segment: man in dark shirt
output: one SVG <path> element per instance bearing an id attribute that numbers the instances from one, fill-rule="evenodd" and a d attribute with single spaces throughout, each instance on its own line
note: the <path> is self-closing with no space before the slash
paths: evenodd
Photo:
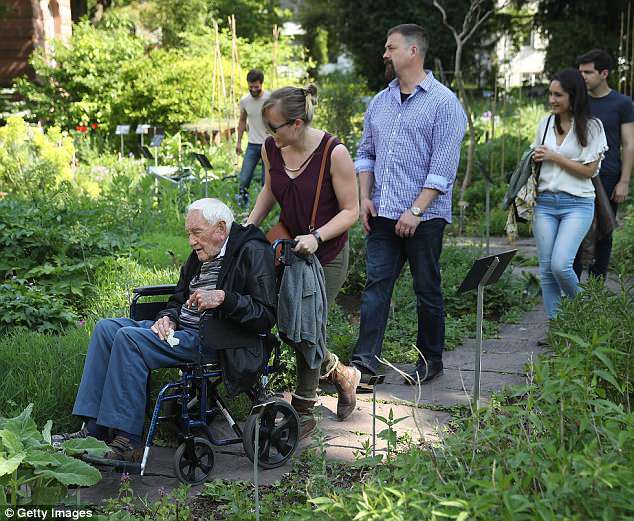
<path id="1" fill-rule="evenodd" d="M 587 85 L 591 114 L 603 123 L 609 149 L 602 162 L 599 175 L 603 185 L 611 201 L 612 210 L 616 213 L 618 204 L 624 202 L 628 197 L 630 176 L 634 163 L 634 109 L 631 98 L 623 95 L 609 88 L 607 78 L 614 62 L 606 51 L 595 49 L 578 57 L 577 65 Z M 589 268 L 589 274 L 598 277 L 606 278 L 612 247 L 612 234 L 596 241 L 594 263 Z M 583 270 L 580 251 L 574 263 L 574 270 L 580 278 Z"/>

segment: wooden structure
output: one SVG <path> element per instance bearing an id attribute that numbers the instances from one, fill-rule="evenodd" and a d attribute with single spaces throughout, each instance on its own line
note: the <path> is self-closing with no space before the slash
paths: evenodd
<path id="1" fill-rule="evenodd" d="M 28 63 L 29 57 L 36 47 L 46 46 L 51 39 L 56 38 L 64 40 L 70 37 L 72 33 L 72 23 L 71 4 L 71 0 L 4 0 L 0 17 L 0 82 L 0 86 L 9 86 L 14 78 L 23 74 L 32 75 L 33 71 Z"/>

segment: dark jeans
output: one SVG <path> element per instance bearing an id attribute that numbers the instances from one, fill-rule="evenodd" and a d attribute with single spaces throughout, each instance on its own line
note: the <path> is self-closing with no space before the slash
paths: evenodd
<path id="1" fill-rule="evenodd" d="M 445 333 L 445 319 L 444 304 L 441 287 L 440 265 L 439 261 L 442 248 L 443 233 L 446 222 L 439 218 L 421 222 L 412 238 L 401 238 L 395 234 L 396 220 L 378 217 L 370 219 L 371 229 L 367 239 L 366 258 L 367 280 L 362 297 L 359 338 L 350 361 L 366 372 L 375 373 L 382 347 L 394 285 L 407 259 L 412 275 L 414 292 L 416 296 L 418 324 L 417 346 L 427 360 L 441 360 Z"/>
<path id="2" fill-rule="evenodd" d="M 247 147 L 244 153 L 243 161 L 241 170 L 239 174 L 239 203 L 245 206 L 249 204 L 249 197 L 248 190 L 256 168 L 259 163 L 260 165 L 260 172 L 261 184 L 264 185 L 264 166 L 261 157 L 261 144 L 248 143 Z"/>
<path id="3" fill-rule="evenodd" d="M 607 275 L 612 248 L 612 234 L 596 241 L 594 262 L 588 269 L 589 275 L 597 277 L 605 278 Z M 609 197 L 610 197 L 619 179 L 619 175 L 607 174 L 605 175 L 600 175 L 600 179 Z M 580 280 L 583 271 L 581 249 L 579 248 L 572 267 Z M 618 208 L 618 204 L 611 200 L 611 206 L 615 216 Z"/>

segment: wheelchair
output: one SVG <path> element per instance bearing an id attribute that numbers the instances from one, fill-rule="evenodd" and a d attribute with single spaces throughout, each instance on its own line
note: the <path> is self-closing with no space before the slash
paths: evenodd
<path id="1" fill-rule="evenodd" d="M 214 464 L 214 448 L 240 444 L 251 462 L 255 461 L 256 427 L 259 418 L 259 429 L 257 463 L 260 468 L 271 469 L 283 465 L 294 453 L 299 443 L 299 416 L 290 403 L 274 396 L 266 389 L 272 375 L 281 369 L 279 340 L 269 333 L 263 368 L 256 384 L 246 392 L 253 405 L 242 430 L 235 421 L 221 397 L 218 388 L 222 380 L 222 369 L 216 362 L 206 363 L 200 355 L 200 361 L 172 366 L 180 371 L 180 379 L 163 386 L 158 394 L 148 429 L 141 463 L 116 462 L 115 469 L 144 475 L 159 423 L 173 422 L 180 443 L 174 455 L 173 465 L 175 476 L 183 483 L 196 486 L 206 481 L 212 472 Z M 176 285 L 161 285 L 134 288 L 129 317 L 135 320 L 153 319 L 167 305 L 167 299 L 160 301 L 144 301 L 151 297 L 168 297 L 174 293 Z M 293 241 L 278 241 L 273 247 L 281 268 L 291 262 Z M 210 428 L 211 423 L 218 416 L 223 416 L 235 436 L 217 439 Z M 94 463 L 109 464 L 102 460 Z"/>

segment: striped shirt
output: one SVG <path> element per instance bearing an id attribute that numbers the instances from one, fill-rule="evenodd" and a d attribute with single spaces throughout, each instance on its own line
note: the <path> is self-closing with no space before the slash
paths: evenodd
<path id="1" fill-rule="evenodd" d="M 357 172 L 372 172 L 374 176 L 372 199 L 379 216 L 398 220 L 404 212 L 411 207 L 424 188 L 434 189 L 440 192 L 423 214 L 421 220 L 441 218 L 451 223 L 451 208 L 452 192 L 460 157 L 460 150 L 466 127 L 466 116 L 461 104 L 453 92 L 436 80 L 430 70 L 405 101 L 401 102 L 399 79 L 392 80 L 387 88 L 377 94 L 369 103 L 365 116 L 363 134 L 359 145 L 355 166 Z"/>
<path id="2" fill-rule="evenodd" d="M 226 240 L 223 246 L 217 257 L 211 260 L 202 263 L 199 274 L 193 277 L 189 286 L 189 293 L 190 295 L 198 289 L 211 290 L 217 289 L 217 282 L 221 269 L 227 242 Z M 197 306 L 188 307 L 186 303 L 181 306 L 179 317 L 179 324 L 181 328 L 198 330 L 200 319 L 202 312 L 198 311 Z"/>

